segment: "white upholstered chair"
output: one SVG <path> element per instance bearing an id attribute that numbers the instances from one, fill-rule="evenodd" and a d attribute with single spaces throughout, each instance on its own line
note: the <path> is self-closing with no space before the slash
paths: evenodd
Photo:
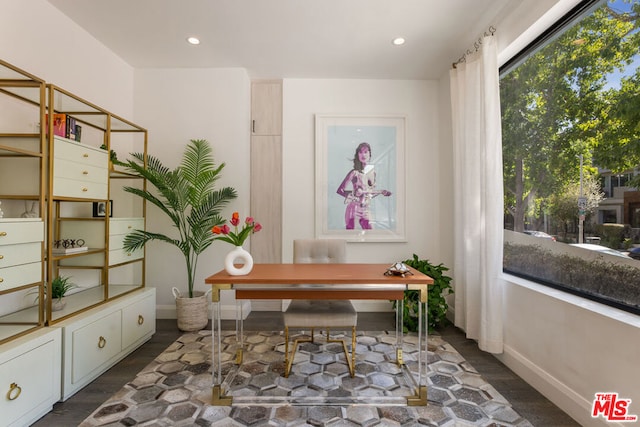
<path id="1" fill-rule="evenodd" d="M 351 376 L 354 376 L 355 364 L 357 312 L 349 300 L 318 300 L 293 300 L 284 313 L 285 341 L 285 378 L 289 375 L 298 345 L 302 342 L 314 342 L 314 328 L 325 328 L 327 342 L 337 342 L 342 343 L 343 348 Z M 337 239 L 302 239 L 294 240 L 293 263 L 346 263 L 346 241 Z M 347 327 L 351 328 L 352 339 L 350 356 L 345 340 L 334 340 L 330 338 L 330 329 L 341 327 Z M 293 344 L 291 354 L 289 356 L 289 331 L 291 329 L 310 329 L 311 339 L 298 339 Z"/>

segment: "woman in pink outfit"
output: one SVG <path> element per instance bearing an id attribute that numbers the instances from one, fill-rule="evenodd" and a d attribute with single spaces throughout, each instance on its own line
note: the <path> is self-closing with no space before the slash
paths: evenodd
<path id="1" fill-rule="evenodd" d="M 344 197 L 347 205 L 345 212 L 345 217 L 346 229 L 350 230 L 355 228 L 356 219 L 363 230 L 372 228 L 370 221 L 370 204 L 372 199 L 381 194 L 384 196 L 389 196 L 393 193 L 387 190 L 375 190 L 375 181 L 376 177 L 373 165 L 368 165 L 371 157 L 371 147 L 367 142 L 363 142 L 358 145 L 355 151 L 353 162 L 353 169 L 347 174 L 337 190 L 338 194 Z M 350 184 L 351 189 L 348 189 Z"/>

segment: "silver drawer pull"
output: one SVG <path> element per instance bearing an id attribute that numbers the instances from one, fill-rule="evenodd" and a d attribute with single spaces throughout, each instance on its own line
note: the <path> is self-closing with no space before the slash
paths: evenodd
<path id="1" fill-rule="evenodd" d="M 106 339 L 102 336 L 100 336 L 99 339 L 98 343 L 98 347 L 101 349 L 105 347 L 106 345 Z"/>
<path id="2" fill-rule="evenodd" d="M 138 325 L 143 325 L 144 321 L 144 317 L 141 315 L 139 315 L 138 318 Z"/>
<path id="3" fill-rule="evenodd" d="M 20 395 L 22 390 L 20 386 L 19 387 L 16 383 L 12 383 L 10 386 L 9 390 L 6 395 L 7 399 L 11 401 L 17 399 Z"/>

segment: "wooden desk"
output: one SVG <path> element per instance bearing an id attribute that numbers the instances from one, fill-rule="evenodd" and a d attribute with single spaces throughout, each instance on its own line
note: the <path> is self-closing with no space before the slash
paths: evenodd
<path id="1" fill-rule="evenodd" d="M 384 274 L 389 264 L 254 264 L 252 271 L 248 275 L 232 276 L 223 270 L 205 279 L 205 283 L 212 285 L 213 312 L 212 317 L 213 405 L 230 405 L 233 397 L 224 395 L 222 385 L 220 332 L 220 291 L 234 289 L 236 300 L 251 299 L 347 299 L 351 300 L 364 299 L 397 300 L 401 302 L 396 305 L 396 349 L 397 363 L 403 367 L 402 353 L 403 337 L 402 302 L 405 290 L 419 290 L 421 297 L 420 311 L 426 310 L 428 284 L 433 284 L 433 279 L 413 269 L 413 275 L 399 276 L 388 276 Z M 427 327 L 421 320 L 418 333 L 419 365 L 415 396 L 407 396 L 408 405 L 426 405 L 427 400 L 426 387 L 426 363 Z M 240 343 L 236 363 L 240 364 L 242 360 L 242 320 L 236 319 L 241 323 L 238 339 Z"/>

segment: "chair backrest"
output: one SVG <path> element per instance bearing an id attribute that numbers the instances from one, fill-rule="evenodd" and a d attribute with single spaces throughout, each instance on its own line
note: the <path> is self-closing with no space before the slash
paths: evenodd
<path id="1" fill-rule="evenodd" d="M 293 241 L 293 263 L 346 263 L 346 240 L 338 239 L 298 239 Z"/>

